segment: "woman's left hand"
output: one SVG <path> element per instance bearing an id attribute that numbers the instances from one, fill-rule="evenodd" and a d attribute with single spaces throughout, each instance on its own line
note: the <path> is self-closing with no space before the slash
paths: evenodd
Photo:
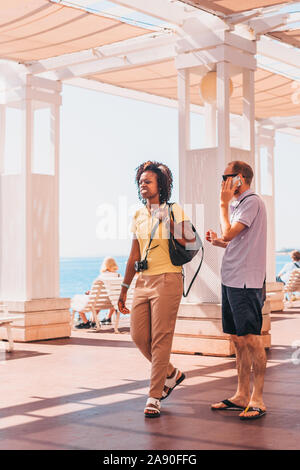
<path id="1" fill-rule="evenodd" d="M 118 307 L 119 311 L 123 314 L 129 314 L 130 312 L 128 308 L 126 307 L 125 303 L 127 298 L 127 294 L 125 292 L 121 292 L 118 302 Z"/>

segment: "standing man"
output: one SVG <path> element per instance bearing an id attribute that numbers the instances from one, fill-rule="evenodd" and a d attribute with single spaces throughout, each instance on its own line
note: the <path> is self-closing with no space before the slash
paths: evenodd
<path id="1" fill-rule="evenodd" d="M 240 419 L 246 420 L 259 418 L 267 412 L 263 400 L 263 389 L 266 364 L 266 355 L 261 335 L 262 319 L 262 309 L 265 297 L 266 253 L 266 239 L 267 223 L 265 206 L 261 198 L 252 191 L 250 187 L 253 177 L 253 170 L 247 163 L 240 161 L 232 161 L 226 168 L 223 177 L 220 199 L 220 218 L 222 235 L 218 238 L 217 234 L 210 229 L 206 234 L 206 238 L 212 245 L 225 248 L 221 269 L 222 289 L 222 320 L 224 333 L 230 334 L 236 350 L 236 356 L 238 379 L 237 391 L 231 398 L 212 405 L 211 410 L 241 410 Z M 254 374 L 252 395 L 250 391 L 250 384 L 251 366 Z"/>

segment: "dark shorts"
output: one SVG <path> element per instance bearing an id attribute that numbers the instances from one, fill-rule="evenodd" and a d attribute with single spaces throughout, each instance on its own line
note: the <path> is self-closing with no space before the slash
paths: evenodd
<path id="1" fill-rule="evenodd" d="M 264 303 L 264 292 L 263 288 L 259 289 L 249 288 L 235 288 L 222 285 L 222 320 L 224 333 L 240 336 L 244 336 L 248 334 L 260 335 L 262 326 L 262 307 Z"/>

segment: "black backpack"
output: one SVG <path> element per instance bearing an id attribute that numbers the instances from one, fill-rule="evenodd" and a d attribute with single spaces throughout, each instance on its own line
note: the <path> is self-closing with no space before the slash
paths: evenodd
<path id="1" fill-rule="evenodd" d="M 192 260 L 196 256 L 200 249 L 202 250 L 201 261 L 191 282 L 186 293 L 183 290 L 183 296 L 187 297 L 194 281 L 199 272 L 202 265 L 203 260 L 204 256 L 204 249 L 202 241 L 196 229 L 192 223 L 191 225 L 194 233 L 196 238 L 197 239 L 193 242 L 188 243 L 183 247 L 174 237 L 170 232 L 169 245 L 169 253 L 172 264 L 176 266 L 182 266 Z M 173 203 L 168 203 L 170 216 L 176 224 L 174 214 L 172 208 Z M 184 276 L 184 270 L 183 272 L 183 278 Z"/>

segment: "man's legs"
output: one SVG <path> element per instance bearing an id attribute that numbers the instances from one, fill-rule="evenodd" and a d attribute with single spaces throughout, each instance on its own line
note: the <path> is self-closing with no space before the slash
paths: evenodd
<path id="1" fill-rule="evenodd" d="M 265 406 L 262 399 L 265 369 L 266 369 L 266 355 L 262 338 L 260 334 L 262 326 L 262 314 L 261 310 L 263 302 L 263 289 L 232 288 L 222 285 L 222 311 L 223 331 L 231 335 L 231 338 L 235 346 L 238 377 L 238 385 L 236 393 L 229 400 L 233 403 L 240 406 L 255 407 L 265 410 Z M 250 383 L 251 367 L 253 367 L 254 379 L 254 385 L 252 394 L 250 397 Z M 246 413 L 243 411 L 243 416 L 250 417 L 260 414 L 256 411 L 250 411 Z M 228 407 L 221 402 L 211 406 L 214 409 L 220 409 Z"/>
<path id="2" fill-rule="evenodd" d="M 235 345 L 236 351 L 236 357 L 238 377 L 238 386 L 237 391 L 232 400 L 236 403 L 235 399 L 244 404 L 246 398 L 247 405 L 253 407 L 258 407 L 264 410 L 266 409 L 263 400 L 263 393 L 264 379 L 266 367 L 266 354 L 261 336 L 249 334 L 245 336 L 240 337 L 233 335 L 232 339 Z M 251 365 L 253 370 L 253 390 L 250 398 L 250 383 Z"/>
<path id="3" fill-rule="evenodd" d="M 256 407 L 265 410 L 266 408 L 263 401 L 263 392 L 264 378 L 266 367 L 266 355 L 261 335 L 248 335 L 239 337 L 235 335 L 230 335 L 234 343 L 236 352 L 236 362 L 238 377 L 238 385 L 236 393 L 228 399 L 237 405 L 245 407 Z M 250 384 L 251 366 L 253 369 L 253 390 L 250 397 Z M 221 409 L 226 407 L 222 402 L 212 405 L 213 408 Z M 241 415 L 252 416 L 258 413 L 254 411 L 250 411 L 246 413 L 244 411 Z"/>
<path id="4" fill-rule="evenodd" d="M 264 380 L 267 360 L 266 355 L 265 349 L 263 343 L 262 337 L 258 335 L 247 335 L 244 337 L 248 348 L 251 361 L 253 369 L 253 390 L 247 407 L 254 407 L 259 408 L 264 411 L 267 410 L 263 401 L 263 394 Z M 245 416 L 249 417 L 257 415 L 259 413 L 256 411 L 251 411 L 245 412 L 245 411 L 239 416 Z"/>
<path id="5" fill-rule="evenodd" d="M 235 394 L 232 398 L 233 402 L 241 406 L 244 406 L 248 404 L 250 396 L 250 383 L 251 363 L 251 359 L 247 345 L 244 337 L 239 337 L 235 335 L 231 335 L 231 338 L 234 344 L 236 352 L 236 365 L 238 377 L 238 385 L 237 390 Z"/>
<path id="6" fill-rule="evenodd" d="M 236 405 L 246 408 L 249 402 L 250 396 L 250 383 L 251 363 L 251 359 L 245 338 L 246 337 L 239 337 L 235 335 L 231 335 L 231 338 L 234 344 L 236 353 L 236 364 L 238 376 L 238 386 L 236 392 L 229 400 Z M 212 405 L 212 409 L 224 409 L 227 407 L 223 402 L 219 402 Z"/>

